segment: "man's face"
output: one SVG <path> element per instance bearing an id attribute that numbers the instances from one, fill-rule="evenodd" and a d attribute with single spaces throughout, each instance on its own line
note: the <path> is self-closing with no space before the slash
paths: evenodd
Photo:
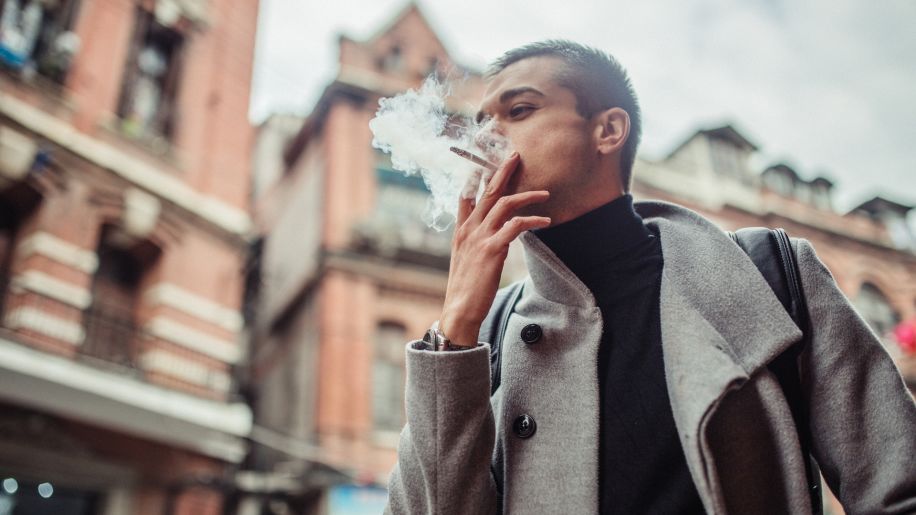
<path id="1" fill-rule="evenodd" d="M 576 97 L 571 90 L 558 84 L 556 76 L 564 65 L 560 58 L 540 56 L 521 60 L 508 66 L 492 79 L 487 88 L 477 118 L 485 124 L 479 138 L 486 138 L 487 132 L 492 131 L 509 139 L 509 146 L 520 154 L 520 164 L 509 185 L 507 194 L 541 189 L 550 191 L 552 204 L 559 202 L 563 204 L 574 202 L 578 190 L 589 182 L 585 180 L 595 163 L 594 125 L 576 111 Z M 544 211 L 535 206 L 531 212 Z"/>

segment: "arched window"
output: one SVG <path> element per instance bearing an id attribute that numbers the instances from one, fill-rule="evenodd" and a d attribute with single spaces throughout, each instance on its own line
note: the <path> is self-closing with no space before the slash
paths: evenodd
<path id="1" fill-rule="evenodd" d="M 893 308 L 882 292 L 873 284 L 867 282 L 862 285 L 857 295 L 854 303 L 858 311 L 876 333 L 883 338 L 891 332 L 900 320 L 900 316 Z"/>
<path id="2" fill-rule="evenodd" d="M 377 325 L 374 342 L 374 355 L 372 385 L 372 404 L 373 426 L 376 431 L 383 431 L 394 432 L 400 431 L 404 423 L 404 356 L 406 340 L 406 331 L 403 325 L 391 322 L 383 322 Z"/>

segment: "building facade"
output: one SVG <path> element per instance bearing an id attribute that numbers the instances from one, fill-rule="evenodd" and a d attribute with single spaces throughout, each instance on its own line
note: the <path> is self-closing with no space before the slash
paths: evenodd
<path id="1" fill-rule="evenodd" d="M 312 112 L 290 137 L 283 138 L 282 119 L 269 119 L 261 128 L 260 148 L 275 146 L 278 136 L 285 142 L 283 174 L 269 186 L 258 175 L 276 175 L 276 157 L 262 156 L 254 165 L 262 193 L 256 198 L 256 225 L 263 235 L 257 277 L 248 282 L 258 285 L 248 377 L 256 419 L 249 467 L 280 486 L 263 492 L 261 506 L 276 501 L 302 512 L 342 513 L 385 502 L 383 485 L 396 456 L 397 436 L 403 424 L 403 343 L 410 335 L 422 333 L 437 314 L 444 296 L 451 235 L 430 230 L 421 221 L 427 193 L 422 181 L 396 173 L 386 155 L 372 149 L 368 123 L 377 109 L 379 99 L 418 86 L 430 73 L 464 77 L 455 90 L 453 109 L 472 109 L 483 90 L 479 75 L 453 62 L 449 54 L 413 4 L 366 42 L 340 37 L 340 70 L 335 80 L 329 84 Z"/>
<path id="2" fill-rule="evenodd" d="M 832 273 L 839 286 L 880 337 L 912 389 L 916 389 L 916 356 L 906 355 L 894 340 L 893 330 L 899 323 L 916 319 L 916 238 L 907 226 L 906 215 L 913 208 L 881 197 L 866 201 L 844 214 L 834 211 L 831 193 L 833 182 L 823 177 L 805 180 L 789 165 L 782 163 L 775 164 L 760 172 L 751 169 L 748 164 L 756 147 L 730 125 L 707 130 L 699 130 L 663 159 L 656 161 L 639 160 L 634 175 L 634 195 L 639 198 L 653 198 L 677 203 L 697 211 L 727 230 L 753 226 L 783 227 L 792 235 L 810 240 L 821 259 Z"/>
<path id="3" fill-rule="evenodd" d="M 246 454 L 252 412 L 241 398 L 234 371 L 246 351 L 241 307 L 250 227 L 250 157 L 253 135 L 248 113 L 258 2 L 221 0 L 1 0 L 0 5 L 0 463 L 2 513 L 111 514 L 222 514 L 238 466 Z"/>
<path id="4" fill-rule="evenodd" d="M 475 108 L 484 88 L 480 75 L 455 63 L 416 6 L 411 4 L 368 40 L 358 42 L 344 36 L 339 39 L 340 70 L 295 136 L 285 138 L 283 171 L 257 199 L 256 220 L 262 239 L 255 276 L 249 283 L 257 285 L 248 376 L 257 434 L 248 466 L 274 487 L 264 487 L 258 506 L 288 507 L 297 513 L 344 513 L 342 506 L 374 508 L 384 502 L 383 487 L 396 458 L 397 435 L 404 422 L 404 343 L 420 336 L 439 315 L 447 281 L 450 234 L 431 231 L 421 221 L 427 192 L 421 180 L 394 172 L 386 156 L 373 149 L 368 123 L 378 109 L 378 99 L 418 86 L 431 73 L 454 78 L 451 110 L 460 113 Z M 882 335 L 898 321 L 916 316 L 916 260 L 912 235 L 898 224 L 908 207 L 878 198 L 845 215 L 833 211 L 830 197 L 831 184 L 827 179 L 803 180 L 787 165 L 775 165 L 762 173 L 751 169 L 747 161 L 756 147 L 731 126 L 699 131 L 662 160 L 638 159 L 633 195 L 675 202 L 700 212 L 727 229 L 749 226 L 783 226 L 793 235 L 810 239 L 847 294 Z M 511 250 L 504 282 L 526 275 L 518 249 Z M 913 358 L 902 355 L 889 338 L 884 340 L 912 382 L 916 377 Z M 268 175 L 277 176 L 275 164 L 264 162 Z"/>

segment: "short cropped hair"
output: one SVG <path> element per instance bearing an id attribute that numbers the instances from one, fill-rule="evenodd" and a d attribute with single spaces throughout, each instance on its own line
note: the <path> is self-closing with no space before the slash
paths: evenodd
<path id="1" fill-rule="evenodd" d="M 571 90 L 576 97 L 578 113 L 587 119 L 602 110 L 618 107 L 627 112 L 630 120 L 630 132 L 621 154 L 621 181 L 625 192 L 629 192 L 632 179 L 632 170 L 641 136 L 641 113 L 638 101 L 627 72 L 614 57 L 603 51 L 566 40 L 546 40 L 525 45 L 508 51 L 492 63 L 486 73 L 487 78 L 492 78 L 512 64 L 525 59 L 543 56 L 559 57 L 566 65 L 565 69 L 557 70 L 556 77 L 560 85 Z"/>

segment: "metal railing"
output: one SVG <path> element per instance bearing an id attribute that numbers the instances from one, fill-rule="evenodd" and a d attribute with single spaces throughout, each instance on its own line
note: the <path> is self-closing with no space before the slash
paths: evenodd
<path id="1" fill-rule="evenodd" d="M 79 349 L 80 357 L 136 374 L 140 373 L 138 360 L 139 350 L 139 340 L 142 336 L 142 332 L 134 322 L 132 315 L 129 311 L 125 313 L 123 307 L 114 307 L 98 300 L 83 312 L 83 326 L 85 330 L 85 338 Z"/>

